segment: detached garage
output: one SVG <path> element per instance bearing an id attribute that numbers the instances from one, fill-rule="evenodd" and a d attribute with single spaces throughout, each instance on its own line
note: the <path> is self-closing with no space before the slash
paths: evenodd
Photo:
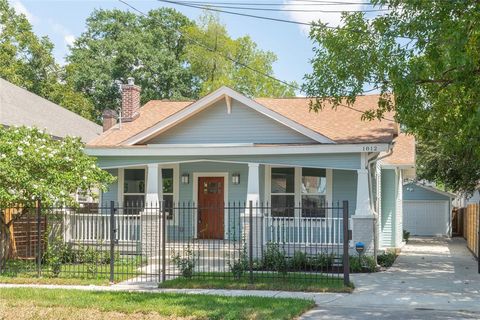
<path id="1" fill-rule="evenodd" d="M 442 191 L 435 188 L 416 183 L 410 183 L 403 186 L 403 226 L 411 235 L 420 236 L 451 236 L 451 202 L 455 195 Z"/>

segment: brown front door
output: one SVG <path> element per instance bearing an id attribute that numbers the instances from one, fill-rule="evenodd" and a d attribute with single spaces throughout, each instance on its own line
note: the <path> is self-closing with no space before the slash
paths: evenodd
<path id="1" fill-rule="evenodd" d="M 199 177 L 198 182 L 198 222 L 197 226 L 198 234 L 198 238 L 203 239 L 224 239 L 224 177 Z"/>

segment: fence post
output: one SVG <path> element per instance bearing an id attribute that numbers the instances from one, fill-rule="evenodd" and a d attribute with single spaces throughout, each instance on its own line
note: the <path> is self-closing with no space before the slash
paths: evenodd
<path id="1" fill-rule="evenodd" d="M 114 260 L 115 240 L 115 219 L 114 221 L 115 215 L 115 205 L 114 201 L 111 201 L 110 204 L 110 283 L 113 284 L 114 280 Z"/>
<path id="2" fill-rule="evenodd" d="M 250 200 L 249 203 L 249 277 L 250 283 L 253 283 L 253 201 Z"/>
<path id="3" fill-rule="evenodd" d="M 162 243 L 162 275 L 161 279 L 164 283 L 166 279 L 166 215 L 163 201 L 161 201 L 160 204 L 160 211 L 162 222 L 161 231 L 162 229 L 162 237 L 161 235 Z"/>
<path id="4" fill-rule="evenodd" d="M 37 203 L 37 276 L 41 278 L 41 265 L 42 261 L 41 238 L 41 200 L 38 200 Z"/>
<path id="5" fill-rule="evenodd" d="M 349 275 L 350 271 L 349 256 L 349 218 L 348 205 L 348 201 L 343 201 L 343 273 L 344 283 L 345 287 L 350 285 Z"/>

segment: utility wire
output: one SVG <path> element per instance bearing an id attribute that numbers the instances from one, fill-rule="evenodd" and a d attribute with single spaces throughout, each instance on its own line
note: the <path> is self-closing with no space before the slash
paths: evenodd
<path id="1" fill-rule="evenodd" d="M 317 23 L 310 23 L 290 20 L 263 16 L 255 15 L 244 13 L 238 12 L 219 9 L 206 6 L 201 6 L 190 4 L 183 2 L 174 1 L 170 0 L 156 0 L 161 2 L 193 8 L 222 13 L 252 18 L 272 21 L 293 24 L 310 26 L 310 27 L 320 25 Z M 339 30 L 339 27 L 330 26 L 323 24 L 322 26 L 330 29 Z M 404 36 L 397 36 L 397 38 L 408 39 L 415 39 L 410 37 Z M 359 33 L 364 33 L 364 31 L 358 30 L 352 30 L 347 31 Z"/>
<path id="2" fill-rule="evenodd" d="M 249 66 L 249 65 L 232 58 L 229 56 L 222 53 L 215 49 L 209 47 L 187 35 L 183 32 L 177 29 L 171 29 L 179 33 L 179 35 L 185 38 L 189 41 L 199 46 L 228 60 L 251 71 L 283 84 L 301 92 L 305 93 L 300 86 L 293 84 L 270 75 Z M 117 0 L 124 4 L 141 15 L 147 17 L 149 17 L 149 15 L 138 9 L 124 0 Z M 363 114 L 365 111 L 357 109 L 353 107 L 346 105 L 340 104 L 338 105 Z M 395 122 L 395 120 L 383 117 L 381 118 L 387 121 Z M 374 88 L 364 92 L 372 91 L 376 89 Z M 163 26 L 165 25 L 159 23 Z"/>
<path id="3" fill-rule="evenodd" d="M 277 2 L 271 3 L 246 2 L 225 2 L 191 1 L 183 1 L 186 2 L 190 2 L 199 5 L 217 4 L 220 5 L 237 5 L 242 6 L 246 5 L 257 6 L 299 6 L 303 5 L 316 6 L 328 6 L 351 5 L 374 5 L 369 2 L 347 2 L 335 1 L 315 2 L 307 0 L 300 0 L 296 3 L 292 2 L 286 3 Z"/>
<path id="4" fill-rule="evenodd" d="M 390 9 L 376 9 L 354 10 L 334 10 L 312 9 L 288 9 L 270 8 L 266 8 L 244 7 L 224 5 L 210 4 L 203 4 L 210 8 L 230 9 L 245 10 L 257 11 L 278 12 L 309 12 L 332 13 L 340 13 L 345 12 L 350 13 L 361 12 L 365 13 L 390 11 Z M 183 1 L 178 3 L 193 5 L 197 5 L 195 2 Z"/>

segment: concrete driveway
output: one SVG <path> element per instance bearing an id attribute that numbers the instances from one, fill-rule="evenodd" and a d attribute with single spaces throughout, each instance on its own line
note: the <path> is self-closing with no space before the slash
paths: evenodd
<path id="1" fill-rule="evenodd" d="M 348 295 L 337 295 L 329 301 L 318 301 L 319 307 L 304 315 L 305 319 L 378 319 L 388 317 L 393 319 L 434 318 L 444 319 L 455 318 L 480 318 L 480 276 L 477 272 L 477 263 L 466 247 L 464 240 L 459 238 L 448 239 L 442 238 L 414 238 L 402 250 L 394 265 L 387 271 L 378 273 L 351 275 L 356 287 L 355 293 Z"/>

